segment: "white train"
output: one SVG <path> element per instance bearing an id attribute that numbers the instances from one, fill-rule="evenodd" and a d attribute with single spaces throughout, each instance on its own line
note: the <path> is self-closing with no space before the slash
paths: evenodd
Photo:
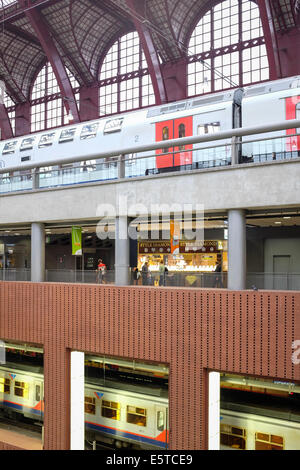
<path id="1" fill-rule="evenodd" d="M 118 447 L 126 447 L 130 444 L 134 444 L 142 448 L 156 448 L 167 449 L 169 437 L 168 420 L 168 399 L 166 398 L 132 392 L 127 390 L 115 389 L 88 384 L 85 389 L 85 416 L 86 438 L 93 440 L 100 440 L 110 444 L 114 444 Z M 99 432 L 101 436 L 99 439 Z"/>
<path id="2" fill-rule="evenodd" d="M 300 422 L 296 422 L 265 416 L 248 413 L 229 410 L 221 410 L 221 423 L 220 427 L 221 439 L 220 450 L 300 450 Z"/>
<path id="3" fill-rule="evenodd" d="M 168 406 L 168 398 L 125 390 L 121 384 L 118 389 L 99 385 L 95 383 L 87 383 L 85 389 L 85 417 L 86 439 L 110 443 L 117 447 L 124 447 L 131 446 L 148 449 L 167 449 L 169 441 Z M 280 419 L 276 417 L 276 412 L 273 412 L 273 417 L 264 415 L 261 408 L 258 415 L 253 408 L 251 412 L 244 409 L 238 410 L 235 404 L 235 409 L 220 409 L 220 449 L 259 450 L 277 449 L 284 450 L 300 450 L 300 412 L 294 420 L 288 420 L 287 416 L 282 416 L 282 409 L 278 412 Z M 9 415 L 19 413 L 35 422 L 43 422 L 44 412 L 44 376 L 33 367 L 19 367 L 13 364 L 0 366 L 0 410 Z"/>
<path id="4" fill-rule="evenodd" d="M 98 153 L 112 152 L 123 154 L 123 149 L 165 141 L 175 138 L 209 134 L 234 128 L 276 123 L 286 120 L 300 118 L 300 76 L 263 83 L 236 90 L 221 92 L 165 105 L 157 106 L 87 122 L 39 132 L 29 135 L 0 142 L 0 168 L 7 168 L 9 178 L 9 169 L 19 167 L 22 176 L 22 167 L 29 163 L 39 165 L 47 162 L 47 172 L 44 176 L 46 180 L 40 187 L 59 184 L 53 167 L 49 167 L 49 163 L 58 159 L 85 158 L 91 157 L 90 162 L 79 164 L 76 173 L 72 173 L 69 184 L 95 180 L 112 179 L 118 177 L 116 164 L 110 163 L 109 159 L 97 159 Z M 179 147 L 174 149 L 166 147 L 155 152 L 144 154 L 151 157 L 137 160 L 133 155 L 127 155 L 124 177 L 136 176 L 190 167 L 195 168 L 231 164 L 231 141 L 218 141 L 222 147 L 201 149 L 207 145 L 190 146 Z M 272 155 L 276 158 L 285 158 L 285 155 L 300 156 L 300 134 L 295 137 L 287 137 L 297 130 L 277 132 L 277 135 L 286 138 L 246 144 L 250 139 L 244 138 L 240 153 L 240 161 L 252 161 L 259 157 L 263 158 Z M 61 184 L 68 184 L 67 176 Z"/>

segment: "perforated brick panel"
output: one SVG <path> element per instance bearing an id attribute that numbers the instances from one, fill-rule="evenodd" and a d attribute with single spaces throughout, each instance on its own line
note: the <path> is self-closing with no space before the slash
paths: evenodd
<path id="1" fill-rule="evenodd" d="M 214 290 L 128 287 L 124 288 L 109 286 L 58 284 L 0 283 L 0 338 L 9 341 L 18 341 L 43 345 L 45 360 L 45 449 L 68 449 L 70 440 L 69 415 L 69 379 L 70 349 L 138 360 L 163 362 L 170 366 L 169 392 L 170 404 L 170 449 L 207 449 L 208 391 L 208 370 L 214 370 L 256 376 L 261 376 L 296 381 L 300 381 L 300 366 L 292 363 L 292 342 L 300 338 L 300 292 L 252 291 L 235 292 L 224 290 Z"/>

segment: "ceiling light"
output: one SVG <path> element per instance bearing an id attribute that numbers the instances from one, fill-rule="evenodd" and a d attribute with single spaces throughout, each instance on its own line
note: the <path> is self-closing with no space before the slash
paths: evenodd
<path id="1" fill-rule="evenodd" d="M 291 216 L 284 216 L 283 219 L 291 219 Z"/>
<path id="2" fill-rule="evenodd" d="M 278 221 L 276 222 L 274 223 L 276 224 L 282 224 L 282 222 Z"/>

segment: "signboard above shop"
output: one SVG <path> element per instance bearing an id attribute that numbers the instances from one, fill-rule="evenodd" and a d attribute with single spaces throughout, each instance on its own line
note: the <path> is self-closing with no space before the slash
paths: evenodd
<path id="1" fill-rule="evenodd" d="M 179 253 L 183 254 L 206 253 L 219 253 L 227 250 L 227 241 L 220 241 L 206 240 L 204 241 L 179 241 Z M 139 243 L 139 254 L 171 254 L 171 241 L 144 241 Z"/>
<path id="2" fill-rule="evenodd" d="M 147 241 L 145 242 L 139 242 L 139 254 L 170 254 L 171 252 L 171 246 L 170 241 Z"/>

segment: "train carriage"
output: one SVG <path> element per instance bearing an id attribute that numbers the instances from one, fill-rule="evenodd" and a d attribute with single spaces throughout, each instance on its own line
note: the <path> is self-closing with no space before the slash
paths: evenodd
<path id="1" fill-rule="evenodd" d="M 300 118 L 300 77 L 293 77 L 288 79 L 279 80 L 258 85 L 246 87 L 244 91 L 243 102 L 243 127 L 250 127 L 254 125 L 274 124 L 288 120 Z M 258 140 L 264 138 L 264 141 L 243 145 L 244 153 L 256 160 L 289 158 L 300 156 L 300 136 L 288 137 L 289 135 L 293 135 L 299 133 L 299 129 L 290 129 L 285 131 L 281 131 L 248 137 L 243 139 L 244 142 L 257 139 Z"/>
<path id="2" fill-rule="evenodd" d="M 102 440 L 115 444 L 120 447 L 128 445 L 128 443 L 137 444 L 141 447 L 152 448 L 150 447 L 167 449 L 168 443 L 168 399 L 132 392 L 125 390 L 117 390 L 105 387 L 99 387 L 98 385 L 86 384 L 85 391 L 85 420 L 86 428 L 91 439 L 97 439 L 97 433 L 102 434 Z"/>
<path id="3" fill-rule="evenodd" d="M 300 423 L 272 417 L 230 410 L 221 410 L 220 433 L 220 450 L 294 450 L 299 449 L 300 437 Z"/>
<path id="4" fill-rule="evenodd" d="M 19 413 L 28 418 L 31 418 L 37 421 L 43 419 L 44 410 L 43 395 L 43 377 L 33 369 L 27 366 L 27 370 L 12 367 L 8 368 L 0 367 L 0 408 L 4 409 L 9 415 L 13 415 L 15 413 Z"/>
<path id="5" fill-rule="evenodd" d="M 11 190 L 9 169 L 19 167 L 18 181 L 13 189 L 31 189 L 30 173 L 25 172 L 26 164 L 48 165 L 40 176 L 40 188 L 67 184 L 71 184 L 119 178 L 118 169 L 116 160 L 108 157 L 97 158 L 97 154 L 113 153 L 123 155 L 125 149 L 162 142 L 166 145 L 154 152 L 146 152 L 138 154 L 125 155 L 124 177 L 131 177 L 143 175 L 231 164 L 231 140 L 218 141 L 218 147 L 215 143 L 179 146 L 174 149 L 166 144 L 171 139 L 210 134 L 234 128 L 255 126 L 259 124 L 275 123 L 300 117 L 300 77 L 293 77 L 248 87 L 192 98 L 179 102 L 126 113 L 83 123 L 69 125 L 62 128 L 44 130 L 37 133 L 0 142 L 0 167 L 9 171 L 1 177 L 2 187 L 7 179 L 7 189 Z M 254 161 L 274 154 L 276 159 L 300 156 L 300 135 L 292 136 L 297 130 L 293 129 L 276 133 L 282 138 L 258 143 L 249 143 L 256 137 L 244 138 L 239 148 L 239 162 Z M 49 165 L 56 160 L 70 160 L 82 157 L 87 161 L 71 165 L 56 167 Z M 258 135 L 257 139 L 274 136 L 274 133 L 266 136 Z"/>
<path id="6" fill-rule="evenodd" d="M 159 390 L 153 391 L 146 387 L 139 387 L 139 392 L 128 390 L 130 386 L 119 383 L 117 388 L 97 384 L 92 378 L 85 385 L 85 413 L 86 439 L 112 444 L 117 448 L 131 446 L 148 449 L 167 449 L 169 442 L 168 405 L 168 398 L 161 396 Z M 250 402 L 243 405 L 238 403 L 222 402 L 220 412 L 220 448 L 236 450 L 294 450 L 299 449 L 300 436 L 300 419 L 299 410 L 285 412 L 282 407 L 275 407 L 266 408 L 262 404 L 258 406 Z M 44 414 L 43 393 L 44 389 L 43 376 L 37 367 L 16 366 L 10 363 L 0 367 L 0 408 L 5 415 L 20 414 L 37 422 L 42 421 Z"/>

